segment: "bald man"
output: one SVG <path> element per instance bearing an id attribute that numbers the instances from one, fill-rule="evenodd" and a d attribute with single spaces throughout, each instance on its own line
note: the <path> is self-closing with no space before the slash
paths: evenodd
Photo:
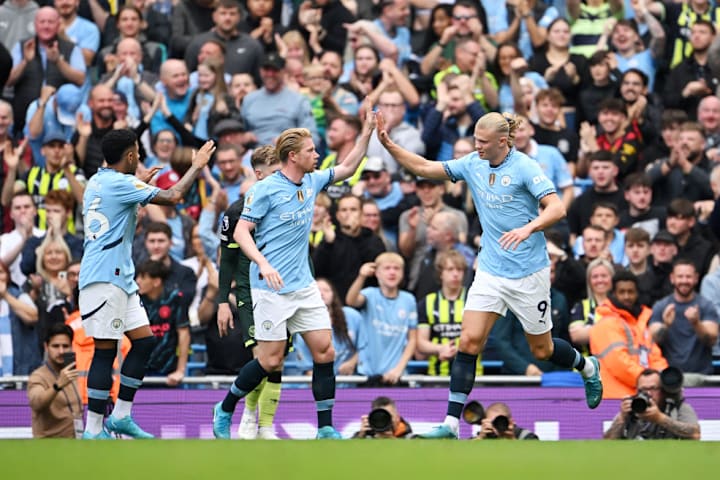
<path id="1" fill-rule="evenodd" d="M 79 122 L 79 126 L 72 139 L 79 165 L 89 178 L 94 175 L 102 164 L 104 157 L 101 148 L 102 137 L 112 129 L 115 118 L 112 106 L 113 98 L 113 90 L 104 84 L 99 84 L 92 89 L 88 101 L 88 105 L 91 111 L 90 129 L 81 128 L 80 123 L 87 126 L 88 122 Z"/>
<path id="2" fill-rule="evenodd" d="M 168 108 L 173 115 L 181 121 L 184 119 L 189 107 L 190 96 L 189 87 L 189 75 L 187 67 L 183 60 L 175 59 L 168 59 L 162 65 L 160 71 L 160 80 L 161 86 L 165 93 Z M 154 134 L 159 131 L 165 129 L 174 130 L 161 111 L 157 111 L 151 122 L 151 133 Z"/>
<path id="3" fill-rule="evenodd" d="M 128 100 L 128 112 L 132 118 L 141 119 L 143 115 L 140 106 L 143 101 L 152 102 L 156 93 L 153 87 L 158 80 L 158 76 L 154 73 L 145 69 L 143 65 L 144 53 L 141 45 L 135 38 L 124 38 L 117 43 L 115 54 L 110 54 L 105 57 L 106 66 L 110 71 L 102 77 L 101 82 L 112 89 L 123 93 Z"/>
<path id="4" fill-rule="evenodd" d="M 28 105 L 40 96 L 42 85 L 48 85 L 57 88 L 66 83 L 82 86 L 86 77 L 86 64 L 81 50 L 71 41 L 58 37 L 61 24 L 59 13 L 53 7 L 43 7 L 38 9 L 34 20 L 35 36 L 21 40 L 12 49 L 13 66 L 6 86 L 15 86 L 15 95 L 13 101 L 13 108 L 16 121 L 15 132 L 20 132 L 24 126 Z"/>
<path id="5" fill-rule="evenodd" d="M 698 105 L 697 117 L 699 122 L 703 128 L 706 138 L 706 155 L 712 162 L 716 162 L 720 161 L 720 98 L 714 95 L 710 95 L 703 98 Z"/>

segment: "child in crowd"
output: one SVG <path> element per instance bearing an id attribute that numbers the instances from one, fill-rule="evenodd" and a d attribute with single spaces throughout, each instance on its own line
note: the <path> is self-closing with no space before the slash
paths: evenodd
<path id="1" fill-rule="evenodd" d="M 151 330 L 157 342 L 148 362 L 146 375 L 167 375 L 167 386 L 178 386 L 184 378 L 190 346 L 190 333 L 188 315 L 188 303 L 179 290 L 165 287 L 165 281 L 170 273 L 169 269 L 160 262 L 150 260 L 138 266 L 136 279 L 143 305 L 147 313 Z"/>
<path id="2" fill-rule="evenodd" d="M 347 305 L 358 308 L 363 316 L 358 335 L 358 374 L 381 377 L 382 383 L 397 384 L 415 350 L 417 338 L 417 323 L 416 302 L 413 295 L 399 288 L 403 280 L 405 262 L 399 254 L 391 252 L 385 252 L 377 256 L 376 261 L 363 264 L 356 279 L 351 286 L 346 296 Z M 379 286 L 363 288 L 366 278 L 376 276 Z"/>

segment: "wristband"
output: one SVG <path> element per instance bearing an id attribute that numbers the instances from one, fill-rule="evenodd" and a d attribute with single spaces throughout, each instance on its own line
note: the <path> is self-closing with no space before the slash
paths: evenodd
<path id="1" fill-rule="evenodd" d="M 52 385 L 53 389 L 57 392 L 59 392 L 63 389 L 59 387 L 57 383 L 55 383 Z"/>
<path id="2" fill-rule="evenodd" d="M 448 44 L 442 44 L 442 43 L 438 41 L 437 44 L 440 48 L 444 49 L 447 45 Z"/>

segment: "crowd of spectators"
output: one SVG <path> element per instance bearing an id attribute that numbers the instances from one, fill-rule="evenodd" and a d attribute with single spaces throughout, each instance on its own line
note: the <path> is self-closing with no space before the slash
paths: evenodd
<path id="1" fill-rule="evenodd" d="M 720 163 L 720 6 L 709 0 L 457 0 L 453 3 L 415 0 L 53 0 L 6 0 L 0 7 L 0 155 L 2 159 L 0 262 L 0 375 L 29 375 L 40 363 L 46 330 L 61 321 L 77 329 L 77 271 L 83 248 L 82 200 L 85 183 L 102 167 L 101 137 L 112 129 L 133 128 L 141 139 L 142 171 L 158 166 L 157 186 L 168 189 L 189 167 L 193 150 L 211 137 L 219 143 L 214 160 L 177 208 L 148 205 L 140 209 L 134 252 L 140 290 L 158 343 L 148 370 L 177 386 L 186 373 L 191 344 L 205 344 L 212 373 L 234 374 L 243 355 L 240 336 L 219 337 L 217 329 L 219 222 L 224 211 L 256 181 L 249 160 L 254 149 L 273 142 L 284 129 L 304 126 L 312 132 L 323 170 L 342 163 L 358 137 L 364 97 L 384 114 L 390 138 L 405 148 L 438 161 L 460 157 L 474 151 L 473 125 L 489 111 L 514 112 L 524 120 L 515 140 L 516 148 L 539 162 L 568 208 L 567 219 L 546 232 L 552 264 L 552 333 L 601 358 L 603 379 L 623 383 L 605 393 L 633 391 L 637 378 L 615 374 L 671 365 L 693 376 L 712 373 L 713 347 L 717 348 L 719 312 Z M 482 232 L 466 186 L 408 175 L 374 138 L 356 175 L 319 195 L 313 214 L 310 257 L 332 316 L 338 373 L 368 375 L 375 383 L 395 384 L 411 360 L 428 360 L 427 374 L 447 375 L 457 348 L 463 306 Z M 503 374 L 542 375 L 548 367 L 534 360 L 522 341 L 518 322 L 510 314 L 497 322 L 484 358 L 501 359 Z M 308 358 L 299 339 L 287 367 L 305 373 Z M 618 283 L 635 283 L 638 299 L 628 303 L 619 296 Z M 650 350 L 660 366 L 647 363 Z"/>

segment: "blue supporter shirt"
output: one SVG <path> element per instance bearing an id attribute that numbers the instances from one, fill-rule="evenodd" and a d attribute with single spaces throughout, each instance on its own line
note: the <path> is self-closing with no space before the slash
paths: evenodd
<path id="1" fill-rule="evenodd" d="M 478 269 L 499 277 L 510 278 L 522 278 L 550 265 L 543 232 L 535 232 L 514 250 L 501 248 L 499 240 L 503 233 L 523 226 L 538 216 L 539 200 L 549 194 L 556 192 L 555 187 L 543 172 L 538 162 L 512 148 L 505 160 L 498 167 L 492 167 L 487 160 L 481 159 L 476 151 L 459 159 L 443 162 L 446 173 L 452 181 L 465 180 L 468 185 L 480 219 L 483 233 L 478 258 Z"/>
<path id="2" fill-rule="evenodd" d="M 41 166 L 45 166 L 45 159 L 41 152 L 44 138 L 49 137 L 56 134 L 64 137 L 69 144 L 75 131 L 75 125 L 65 125 L 60 123 L 55 112 L 55 96 L 53 95 L 48 101 L 48 103 L 43 112 L 43 129 L 41 134 L 36 137 L 30 137 L 29 125 L 32 118 L 39 107 L 37 99 L 31 102 L 26 112 L 26 121 L 24 129 L 24 136 L 29 139 L 28 144 L 32 151 L 34 165 Z M 92 121 L 92 115 L 90 108 L 87 105 L 81 104 L 78 110 L 83 116 L 84 121 Z"/>
<path id="3" fill-rule="evenodd" d="M 532 140 L 534 147 L 529 153 L 529 156 L 537 161 L 546 175 L 552 181 L 562 199 L 562 194 L 561 190 L 573 185 L 573 179 L 570 173 L 566 160 L 560 151 L 555 147 L 550 145 L 538 144 Z"/>
<path id="4" fill-rule="evenodd" d="M 297 291 L 308 286 L 314 281 L 308 260 L 309 250 L 309 237 L 317 193 L 333 182 L 334 176 L 334 168 L 310 173 L 303 176 L 301 184 L 295 184 L 281 172 L 277 172 L 252 186 L 245 196 L 245 203 L 241 219 L 255 223 L 255 243 L 260 251 L 268 261 L 279 273 L 284 283 L 281 294 Z M 266 290 L 272 290 L 260 276 L 257 264 L 253 262 L 250 268 L 250 277 L 251 287 Z"/>
<path id="5" fill-rule="evenodd" d="M 378 287 L 368 287 L 360 291 L 366 300 L 361 312 L 363 318 L 360 324 L 358 343 L 358 363 L 357 370 L 360 375 L 381 375 L 389 371 L 397 365 L 407 344 L 408 331 L 417 329 L 417 314 L 416 307 L 417 303 L 414 296 L 408 292 L 400 290 L 396 298 L 386 298 Z"/>
<path id="6" fill-rule="evenodd" d="M 617 69 L 623 73 L 632 68 L 642 71 L 648 77 L 648 90 L 653 92 L 656 70 L 656 63 L 650 50 L 646 49 L 636 54 L 627 59 L 620 55 L 616 55 L 617 63 Z"/>
<path id="7" fill-rule="evenodd" d="M 160 190 L 141 181 L 133 175 L 120 173 L 112 169 L 102 168 L 88 181 L 83 198 L 83 214 L 85 230 L 84 253 L 82 258 L 79 283 L 81 289 L 93 283 L 111 283 L 131 294 L 137 291 L 138 287 L 134 280 L 135 270 L 132 258 L 132 244 L 135 236 L 138 204 L 145 205 L 155 197 Z"/>
<path id="8" fill-rule="evenodd" d="M 397 66 L 401 69 L 410 58 L 412 53 L 411 46 L 411 36 L 410 31 L 407 27 L 401 26 L 395 27 L 395 34 L 393 37 L 390 32 L 386 31 L 382 22 L 378 18 L 373 22 L 380 30 L 384 36 L 391 40 L 398 50 L 397 59 Z"/>

